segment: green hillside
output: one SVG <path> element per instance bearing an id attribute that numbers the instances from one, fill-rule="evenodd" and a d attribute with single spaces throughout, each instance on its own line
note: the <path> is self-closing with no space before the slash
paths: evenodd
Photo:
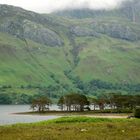
<path id="1" fill-rule="evenodd" d="M 118 9 L 115 9 L 111 11 L 100 11 L 84 10 L 76 11 L 78 10 L 70 11 L 64 11 L 47 15 L 45 14 L 39 14 L 16 7 L 5 5 L 0 5 L 0 78 L 1 92 L 11 94 L 13 93 L 31 95 L 42 92 L 46 92 L 51 98 L 57 98 L 63 94 L 70 92 L 81 92 L 85 94 L 89 94 L 91 96 L 96 96 L 105 92 L 122 92 L 125 94 L 140 94 L 140 25 L 140 18 L 137 12 L 139 7 L 135 7 L 135 12 L 137 16 L 135 16 L 135 21 L 131 19 L 123 13 L 127 11 L 126 7 L 122 6 Z M 78 15 L 84 15 L 84 17 L 79 17 L 71 15 L 71 13 Z M 140 4 L 139 0 L 137 4 Z"/>

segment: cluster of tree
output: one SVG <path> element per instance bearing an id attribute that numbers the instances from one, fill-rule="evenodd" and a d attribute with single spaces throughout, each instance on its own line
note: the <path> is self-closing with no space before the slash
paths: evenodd
<path id="1" fill-rule="evenodd" d="M 46 97 L 40 97 L 38 98 L 33 100 L 31 105 L 31 109 L 36 110 L 39 112 L 43 112 L 50 109 L 49 108 L 49 107 L 51 104 L 52 103 L 50 99 Z"/>
<path id="2" fill-rule="evenodd" d="M 12 85 L 0 85 L 0 89 L 5 89 L 12 88 Z"/>
<path id="3" fill-rule="evenodd" d="M 10 95 L 9 97 L 9 95 L 4 93 L 0 93 L 0 104 L 12 104 L 12 100 Z"/>
<path id="4" fill-rule="evenodd" d="M 98 99 L 90 98 L 89 101 L 90 99 L 90 103 L 92 106 L 93 104 L 95 108 L 93 109 L 95 110 L 97 106 L 100 110 L 108 109 L 106 108 L 111 109 L 119 109 L 117 110 L 124 109 L 128 109 L 132 110 L 138 106 L 140 106 L 140 95 L 134 95 L 136 96 L 130 95 L 124 95 L 112 93 L 113 94 L 107 94 L 103 96 Z"/>
<path id="5" fill-rule="evenodd" d="M 75 76 L 71 74 L 71 70 L 66 70 L 68 71 L 64 71 L 65 77 L 66 75 L 68 79 L 69 78 L 75 86 L 77 89 L 80 89 L 78 90 L 84 93 L 86 93 L 85 90 L 86 92 L 85 88 L 86 90 L 86 83 L 85 83 L 81 80 L 79 76 Z"/>
<path id="6" fill-rule="evenodd" d="M 72 81 L 74 86 L 72 88 L 70 85 L 61 83 L 59 82 L 55 82 L 58 84 L 54 85 L 51 85 L 47 87 L 42 85 L 21 85 L 20 87 L 16 87 L 18 88 L 22 91 L 23 89 L 30 90 L 34 89 L 37 93 L 38 91 L 38 95 L 46 96 L 53 99 L 58 99 L 63 95 L 65 95 L 70 92 L 75 92 L 90 96 L 90 95 L 95 96 L 98 98 L 102 93 L 111 91 L 112 92 L 123 92 L 128 94 L 129 95 L 138 95 L 140 92 L 140 84 L 114 84 L 106 82 L 99 80 L 93 80 L 87 83 L 84 83 L 78 76 L 74 76 L 71 74 L 71 70 L 67 70 L 69 71 L 64 71 L 64 74 Z M 11 94 L 10 92 L 9 94 L 9 89 L 16 88 L 11 85 L 0 85 L 0 94 L 2 94 L 0 99 L 0 104 L 27 104 L 31 103 L 31 100 L 37 95 L 32 95 L 32 96 L 24 92 L 19 94 L 15 93 Z M 56 81 L 57 81 L 56 77 L 52 73 L 51 78 Z"/>
<path id="7" fill-rule="evenodd" d="M 82 82 L 78 82 L 78 87 L 78 88 L 82 87 L 81 89 L 85 92 L 90 93 L 91 91 L 95 91 L 99 89 L 108 90 L 113 90 L 117 91 L 115 90 L 125 91 L 129 93 L 135 92 L 136 93 L 140 92 L 140 84 L 127 84 L 115 83 L 115 84 L 99 80 L 93 80 L 88 83 L 83 83 L 83 85 L 79 85 L 80 84 L 82 84 Z"/>
<path id="8" fill-rule="evenodd" d="M 50 85 L 46 87 L 46 86 L 37 85 L 35 86 L 31 85 L 23 86 L 23 85 L 19 88 L 24 89 L 33 89 L 37 90 L 38 94 L 39 96 L 39 94 L 43 96 L 47 96 L 47 97 L 51 98 L 55 99 L 54 98 L 58 99 L 60 96 L 61 95 L 68 92 L 70 90 L 69 87 L 70 89 L 69 85 L 65 84 L 64 84 L 60 83 L 62 84 Z M 50 76 L 53 77 L 53 75 Z"/>
<path id="9" fill-rule="evenodd" d="M 9 92 L 10 89 L 8 88 L 15 88 L 10 85 L 5 86 L 7 85 L 0 86 L 0 104 L 30 104 L 35 97 L 36 99 L 36 96 L 45 96 L 55 100 L 59 99 L 62 95 L 66 95 L 66 93 L 73 92 L 73 91 L 79 93 L 89 96 L 96 96 L 98 99 L 99 101 L 101 94 L 107 91 L 116 92 L 121 91 L 125 92 L 126 90 L 126 94 L 130 95 L 139 95 L 140 91 L 140 84 L 131 85 L 129 84 L 113 84 L 106 82 L 105 82 L 98 80 L 93 80 L 87 83 L 85 83 L 82 81 L 81 81 L 79 77 L 72 77 L 70 73 L 72 72 L 70 71 L 65 71 L 64 73 L 72 80 L 74 85 L 76 85 L 76 87 L 73 87 L 73 88 L 66 84 L 62 84 L 62 83 L 55 85 L 51 85 L 47 87 L 39 85 L 28 85 L 19 87 L 21 91 L 23 90 L 23 93 L 14 93 Z M 27 89 L 27 91 L 33 89 L 38 93 L 36 94 L 31 95 L 27 93 L 26 94 L 24 89 Z M 52 78 L 54 78 L 54 75 L 51 75 Z M 131 97 L 133 96 L 129 96 Z"/>
<path id="10" fill-rule="evenodd" d="M 18 93 L 12 93 L 0 92 L 0 104 L 30 104 L 32 100 L 32 99 L 35 97 L 27 94 L 22 93 L 16 94 Z"/>
<path id="11" fill-rule="evenodd" d="M 62 91 L 63 93 L 67 93 L 71 91 L 79 92 L 90 95 L 93 95 L 93 92 L 96 93 L 99 91 L 97 90 L 108 90 L 113 91 L 111 90 L 118 91 L 123 91 L 128 93 L 129 94 L 133 93 L 138 94 L 140 93 L 140 84 L 131 84 L 115 83 L 111 83 L 99 80 L 91 80 L 90 82 L 86 83 L 81 80 L 78 76 L 75 76 L 71 75 L 71 71 L 64 71 L 64 74 L 74 83 L 72 84 L 76 86 L 74 87 L 70 87 L 70 85 L 60 83 L 60 80 L 58 83 L 57 79 L 55 79 L 54 75 L 51 75 L 52 78 L 56 80 L 57 85 L 53 86 L 54 85 L 51 85 L 47 87 L 39 85 L 34 85 L 36 86 L 31 85 L 23 86 L 22 84 L 21 88 L 30 89 L 39 89 L 41 91 L 46 90 L 48 93 L 50 98 L 58 98 L 60 94 L 62 95 Z M 9 87 L 11 86 L 6 86 Z"/>
<path id="12" fill-rule="evenodd" d="M 84 95 L 80 94 L 70 94 L 60 97 L 59 101 L 58 99 L 58 104 L 59 108 L 63 111 L 78 111 L 91 110 L 91 109 L 89 108 L 93 106 L 94 109 L 92 110 L 99 110 L 101 111 L 106 110 L 110 110 L 110 112 L 113 110 L 119 110 L 128 109 L 132 112 L 137 106 L 140 106 L 140 95 L 133 96 L 129 95 L 113 94 L 107 94 L 97 99 L 93 98 L 88 98 Z M 45 96 L 43 97 L 39 96 L 41 97 L 36 97 L 32 102 L 31 108 L 34 110 L 34 109 L 40 112 L 45 112 L 43 111 L 49 110 L 49 106 L 51 105 L 52 101 L 48 98 Z"/>
<path id="13" fill-rule="evenodd" d="M 106 82 L 99 80 L 93 80 L 89 82 L 89 85 L 93 87 L 96 87 L 100 89 L 108 89 L 121 90 L 130 91 L 134 91 L 139 92 L 140 90 L 140 84 L 122 84 L 124 83 L 120 84 L 122 83 L 117 83 L 113 84 L 108 82 Z"/>
<path id="14" fill-rule="evenodd" d="M 77 94 L 70 94 L 68 95 L 63 96 L 59 99 L 58 104 L 58 106 L 62 109 L 60 110 L 75 111 L 83 111 L 85 106 L 89 106 L 89 102 L 86 96 L 85 95 Z"/>
<path id="15" fill-rule="evenodd" d="M 98 90 L 116 90 L 125 91 L 129 93 L 135 92 L 136 93 L 140 92 L 140 84 L 132 84 L 116 83 L 111 83 L 99 80 L 98 79 L 92 80 L 91 81 L 86 83 L 81 80 L 80 77 L 72 75 L 71 72 L 71 70 L 66 70 L 68 71 L 64 71 L 64 73 L 73 83 L 76 87 L 78 89 L 82 92 L 84 93 L 91 94 L 94 92 L 92 91 L 96 92 Z"/>
<path id="16" fill-rule="evenodd" d="M 140 118 L 140 107 L 139 107 L 135 109 L 134 113 L 134 117 L 139 118 Z"/>
<path id="17" fill-rule="evenodd" d="M 89 106 L 89 102 L 86 96 L 85 95 L 77 94 L 68 94 L 70 95 L 63 96 L 59 99 L 58 104 L 58 105 L 61 109 L 61 110 L 65 111 L 63 110 L 70 111 L 84 111 L 86 105 L 86 109 L 90 109 L 87 107 Z M 43 112 L 49 110 L 49 108 L 52 103 L 52 102 L 48 97 L 44 96 L 40 97 L 42 96 L 40 96 L 36 97 L 36 98 L 32 100 L 31 109 L 35 110 L 39 112 Z"/>
<path id="18" fill-rule="evenodd" d="M 51 85 L 47 87 L 39 85 L 28 85 L 24 86 L 26 85 L 21 85 L 20 87 L 13 87 L 9 85 L 5 86 L 7 85 L 1 85 L 0 88 L 0 104 L 31 104 L 32 100 L 37 97 L 41 96 L 45 96 L 53 99 L 57 99 L 63 94 L 68 91 L 66 90 L 64 89 L 69 87 L 67 86 L 69 85 Z M 31 90 L 35 91 L 34 92 L 34 94 L 30 94 L 27 92 Z M 17 88 L 19 92 L 20 90 L 20 93 L 15 90 Z M 12 88 L 13 90 L 15 92 L 12 92 Z"/>

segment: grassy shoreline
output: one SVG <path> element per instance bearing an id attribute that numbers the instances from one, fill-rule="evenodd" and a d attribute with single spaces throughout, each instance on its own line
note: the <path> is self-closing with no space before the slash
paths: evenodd
<path id="1" fill-rule="evenodd" d="M 0 136 L 1 140 L 64 140 L 115 140 L 139 140 L 140 138 L 140 119 L 113 119 L 101 118 L 81 117 L 64 117 L 56 119 L 47 121 L 45 121 L 35 123 L 21 124 L 17 124 L 6 126 L 0 126 Z"/>
<path id="2" fill-rule="evenodd" d="M 104 118 L 108 117 L 106 118 L 112 118 L 110 117 L 114 118 L 116 117 L 117 118 L 126 118 L 131 115 L 134 115 L 131 113 L 110 113 L 95 111 L 86 111 L 82 112 L 76 111 L 78 112 L 73 111 L 67 112 L 69 111 L 47 111 L 42 113 L 40 112 L 21 112 L 15 113 L 13 114 L 22 115 L 36 115 L 51 116 L 49 115 L 58 116 L 84 116 L 99 117 Z"/>

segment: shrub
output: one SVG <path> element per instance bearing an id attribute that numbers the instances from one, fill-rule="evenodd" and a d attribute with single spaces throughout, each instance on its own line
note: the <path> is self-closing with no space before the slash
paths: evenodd
<path id="1" fill-rule="evenodd" d="M 11 104 L 12 102 L 12 100 L 9 94 L 4 93 L 0 93 L 0 104 Z"/>
<path id="2" fill-rule="evenodd" d="M 137 118 L 140 118 L 140 107 L 138 108 L 136 108 L 134 112 L 134 116 Z"/>

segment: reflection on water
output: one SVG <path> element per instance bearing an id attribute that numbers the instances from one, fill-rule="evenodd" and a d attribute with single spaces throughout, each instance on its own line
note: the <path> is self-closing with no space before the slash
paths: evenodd
<path id="1" fill-rule="evenodd" d="M 57 118 L 59 117 L 57 116 L 47 116 L 31 115 L 17 115 L 12 113 L 21 112 L 25 112 L 32 111 L 28 109 L 30 109 L 30 106 L 28 105 L 0 105 L 0 125 L 11 124 L 17 123 L 21 123 L 36 122 L 46 120 Z M 52 107 L 51 105 L 51 110 L 58 110 L 57 107 L 58 106 L 53 105 Z"/>

